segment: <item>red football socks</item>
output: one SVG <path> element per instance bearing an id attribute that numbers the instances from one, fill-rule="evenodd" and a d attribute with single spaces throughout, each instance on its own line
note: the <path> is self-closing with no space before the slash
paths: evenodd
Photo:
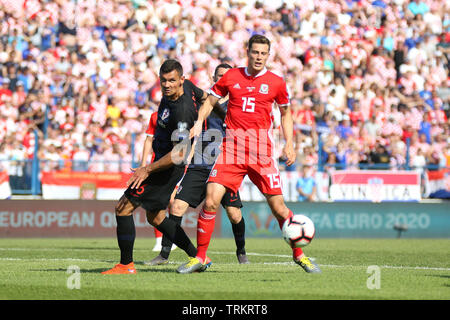
<path id="1" fill-rule="evenodd" d="M 161 233 L 158 229 L 154 228 L 154 232 L 155 238 L 158 238 L 163 236 L 162 231 Z"/>
<path id="2" fill-rule="evenodd" d="M 293 212 L 289 209 L 287 210 L 289 210 L 289 214 L 287 218 L 285 219 L 277 219 L 277 220 L 279 224 L 280 230 L 282 230 L 283 225 L 285 221 L 289 219 L 289 218 L 293 216 Z"/>
<path id="3" fill-rule="evenodd" d="M 210 212 L 203 209 L 200 212 L 197 225 L 197 253 L 196 257 L 202 264 L 206 258 L 206 254 L 211 238 L 215 226 L 215 222 L 216 212 Z"/>
<path id="4" fill-rule="evenodd" d="M 293 255 L 294 259 L 299 260 L 304 254 L 301 248 L 292 248 L 293 251 Z M 289 214 L 287 218 L 285 219 L 277 219 L 279 224 L 280 230 L 282 230 L 283 225 L 285 221 L 294 215 L 292 211 L 289 208 Z"/>

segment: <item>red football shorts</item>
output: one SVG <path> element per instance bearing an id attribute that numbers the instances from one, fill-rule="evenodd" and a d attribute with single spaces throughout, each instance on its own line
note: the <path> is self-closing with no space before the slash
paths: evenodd
<path id="1" fill-rule="evenodd" d="M 223 153 L 221 153 L 211 171 L 207 182 L 211 182 L 220 184 L 226 187 L 230 192 L 237 193 L 245 176 L 248 175 L 250 179 L 258 188 L 263 194 L 278 195 L 282 195 L 282 186 L 278 166 L 273 159 L 268 163 L 264 165 L 258 164 L 233 164 L 225 163 L 221 160 Z"/>

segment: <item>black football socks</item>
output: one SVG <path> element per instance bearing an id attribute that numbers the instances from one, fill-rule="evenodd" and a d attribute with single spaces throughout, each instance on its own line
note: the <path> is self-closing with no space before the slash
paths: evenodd
<path id="1" fill-rule="evenodd" d="M 116 216 L 117 226 L 117 235 L 118 245 L 121 253 L 120 264 L 127 265 L 133 261 L 133 250 L 136 233 L 133 215 L 125 216 Z"/>
<path id="2" fill-rule="evenodd" d="M 189 257 L 195 257 L 197 253 L 197 249 L 192 243 L 187 235 L 180 225 L 175 222 L 175 220 L 165 217 L 161 224 L 156 227 L 163 233 L 163 237 L 166 236 L 171 242 L 176 244 L 176 245 L 187 253 Z"/>
<path id="3" fill-rule="evenodd" d="M 173 244 L 171 240 L 163 233 L 162 244 L 161 242 L 162 248 L 160 254 L 163 258 L 168 259 L 171 251 L 172 245 Z M 176 224 L 180 226 L 181 226 L 182 218 L 182 217 L 177 216 L 170 214 L 169 215 L 169 219 L 175 221 Z"/>
<path id="4" fill-rule="evenodd" d="M 232 223 L 232 229 L 235 240 L 237 250 L 236 251 L 237 254 L 246 254 L 245 247 L 245 222 L 243 216 L 239 223 L 235 224 Z"/>

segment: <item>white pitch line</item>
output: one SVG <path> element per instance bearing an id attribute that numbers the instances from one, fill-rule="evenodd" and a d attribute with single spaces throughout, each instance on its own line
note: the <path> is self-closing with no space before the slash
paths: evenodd
<path id="1" fill-rule="evenodd" d="M 18 258 L 2 257 L 0 261 L 69 261 L 92 262 L 109 262 L 111 261 L 99 260 L 86 259 L 70 258 Z M 420 270 L 445 271 L 450 271 L 450 268 L 436 267 L 405 266 L 398 266 L 380 265 L 380 268 L 389 269 L 393 269 Z M 331 268 L 367 268 L 367 266 L 361 265 L 336 265 L 320 264 L 319 263 L 320 267 Z M 251 262 L 250 265 L 296 265 L 292 260 L 287 262 Z M 262 256 L 284 258 L 291 258 L 291 255 L 263 254 L 265 253 L 247 253 L 247 255 L 252 256 Z M 224 255 L 235 255 L 235 252 L 221 252 L 213 251 L 209 254 Z M 30 249 L 24 248 L 0 248 L 0 250 L 8 250 L 6 249 L 25 251 Z M 169 261 L 169 264 L 180 264 L 186 261 Z M 221 263 L 217 265 L 230 265 L 236 263 Z M 42 248 L 43 249 L 48 249 L 45 251 L 51 251 L 56 248 Z M 37 248 L 33 248 L 33 250 L 37 250 Z M 316 260 L 315 258 L 311 258 L 312 260 Z M 77 250 L 83 250 L 82 248 Z"/>
<path id="2" fill-rule="evenodd" d="M 92 262 L 105 262 L 102 260 L 80 259 L 76 258 L 13 258 L 7 257 L 5 258 L 0 258 L 0 260 L 5 261 L 73 261 Z"/>
<path id="3" fill-rule="evenodd" d="M 434 267 L 423 267 L 415 266 L 417 267 L 409 266 L 396 266 L 380 265 L 382 266 L 377 266 L 383 269 L 397 269 L 418 270 L 422 270 L 443 271 L 450 271 L 450 268 Z M 366 268 L 369 266 L 359 265 L 335 265 L 319 264 L 320 267 L 335 268 Z M 265 262 L 261 264 L 270 265 L 296 265 L 295 263 L 291 261 L 292 262 Z"/>
<path id="4" fill-rule="evenodd" d="M 273 257 L 292 258 L 292 255 L 286 255 L 274 254 L 256 253 L 251 253 L 247 252 L 246 255 L 251 256 L 262 256 Z M 215 254 L 232 255 L 236 255 L 236 252 L 222 252 L 208 251 L 208 253 Z"/>

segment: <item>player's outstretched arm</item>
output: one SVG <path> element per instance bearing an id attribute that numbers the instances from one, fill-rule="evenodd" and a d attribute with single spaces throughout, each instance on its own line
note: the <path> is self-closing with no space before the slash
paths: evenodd
<path id="1" fill-rule="evenodd" d="M 293 120 L 291 110 L 289 105 L 285 106 L 280 106 L 281 119 L 281 123 L 283 132 L 286 142 L 286 143 L 283 149 L 283 152 L 287 159 L 285 164 L 289 166 L 294 163 L 296 158 L 296 154 L 294 150 L 293 141 Z"/>
<path id="2" fill-rule="evenodd" d="M 200 108 L 198 114 L 198 118 L 193 127 L 191 128 L 190 133 L 190 138 L 196 137 L 200 135 L 202 131 L 202 126 L 204 121 L 205 121 L 212 111 L 217 102 L 220 99 L 210 94 Z"/>

